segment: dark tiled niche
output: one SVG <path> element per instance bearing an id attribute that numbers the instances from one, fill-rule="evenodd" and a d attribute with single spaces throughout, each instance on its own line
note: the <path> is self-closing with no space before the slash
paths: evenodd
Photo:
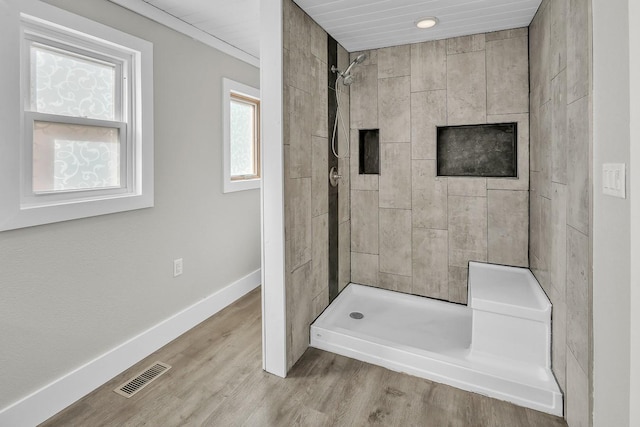
<path id="1" fill-rule="evenodd" d="M 361 129 L 359 132 L 359 174 L 379 174 L 380 164 L 379 129 Z"/>
<path id="2" fill-rule="evenodd" d="M 497 177 L 517 177 L 517 123 L 502 123 L 500 124 L 490 124 L 455 126 L 437 127 L 437 176 Z"/>

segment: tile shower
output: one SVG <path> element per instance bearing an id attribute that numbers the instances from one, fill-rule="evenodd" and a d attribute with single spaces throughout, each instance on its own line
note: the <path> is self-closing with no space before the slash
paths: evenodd
<path id="1" fill-rule="evenodd" d="M 588 425 L 590 344 L 590 233 L 587 159 L 590 139 L 590 91 L 588 2 L 583 0 L 543 1 L 531 27 L 367 51 L 367 59 L 353 70 L 354 84 L 342 92 L 343 115 L 351 130 L 350 154 L 337 161 L 343 178 L 338 195 L 338 285 L 341 290 L 349 281 L 459 303 L 467 303 L 467 268 L 469 260 L 530 267 L 553 304 L 553 371 L 565 396 L 565 414 L 570 425 Z M 329 212 L 327 176 L 329 134 L 327 128 L 328 81 L 327 34 L 292 2 L 284 1 L 285 92 L 284 97 L 285 171 L 288 349 L 290 367 L 301 356 L 309 342 L 309 325 L 329 304 L 329 261 L 328 232 Z M 517 179 L 436 177 L 436 126 L 517 122 Z M 360 129 L 380 129 L 380 175 L 360 174 L 358 137 Z M 348 53 L 338 45 L 338 68 L 343 69 L 359 52 Z M 346 135 L 339 135 L 339 154 L 347 151 Z M 569 298 L 576 301 L 575 307 L 565 304 Z"/>
<path id="2" fill-rule="evenodd" d="M 368 60 L 353 71 L 356 83 L 351 86 L 351 141 L 357 141 L 359 129 L 380 128 L 380 175 L 359 175 L 358 170 L 358 144 L 351 144 L 351 262 L 353 282 L 466 304 L 467 292 L 467 266 L 469 261 L 481 261 L 518 266 L 528 266 L 529 145 L 528 28 L 512 30 L 367 51 Z M 518 178 L 496 178 L 436 177 L 436 130 L 437 126 L 494 123 L 515 122 L 518 126 Z"/>

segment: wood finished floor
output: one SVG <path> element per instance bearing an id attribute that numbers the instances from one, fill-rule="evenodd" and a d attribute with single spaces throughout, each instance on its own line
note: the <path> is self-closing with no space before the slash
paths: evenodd
<path id="1" fill-rule="evenodd" d="M 44 426 L 332 426 L 390 426 L 461 427 L 554 427 L 567 426 L 563 419 L 493 399 L 315 349 L 309 348 L 285 380 L 261 371 L 261 330 L 260 291 L 255 290 L 142 361 L 47 421 Z M 113 389 L 156 360 L 172 364 L 172 369 L 135 395 L 128 399 L 114 393 Z"/>

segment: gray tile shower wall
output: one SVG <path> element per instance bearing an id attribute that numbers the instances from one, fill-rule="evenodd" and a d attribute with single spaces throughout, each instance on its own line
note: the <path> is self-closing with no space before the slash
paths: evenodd
<path id="1" fill-rule="evenodd" d="M 346 158 L 338 160 L 339 170 L 343 177 L 332 212 L 329 205 L 328 168 L 331 136 L 328 125 L 328 97 L 335 97 L 335 92 L 328 88 L 328 73 L 331 65 L 345 70 L 349 60 L 348 53 L 338 45 L 338 64 L 329 64 L 327 33 L 295 4 L 289 0 L 283 3 L 283 36 L 284 78 L 283 111 L 285 211 L 285 241 L 287 344 L 288 367 L 292 367 L 309 345 L 309 325 L 329 304 L 329 239 L 332 220 L 337 219 L 338 265 L 333 265 L 340 290 L 348 283 L 351 276 L 349 162 L 348 132 L 340 130 L 338 153 Z M 342 119 L 349 124 L 349 88 L 343 85 L 340 97 Z"/>
<path id="2" fill-rule="evenodd" d="M 570 427 L 592 425 L 591 415 L 592 315 L 592 256 L 590 250 L 592 239 L 590 214 L 591 196 L 591 172 L 590 163 L 592 134 L 591 103 L 591 57 L 590 0 L 544 0 L 530 26 L 531 95 L 530 100 L 531 121 L 530 258 L 531 268 L 552 302 L 552 369 L 565 396 L 565 416 Z"/>
<path id="3" fill-rule="evenodd" d="M 358 167 L 358 144 L 351 145 L 351 278 L 354 282 L 462 303 L 467 299 L 467 267 L 469 261 L 489 261 L 506 265 L 528 266 L 529 154 L 529 113 L 528 29 L 519 29 L 366 51 L 368 59 L 352 71 L 355 78 L 351 88 L 351 141 L 357 141 L 359 129 L 380 129 L 380 175 L 360 175 Z M 518 125 L 518 178 L 448 178 L 436 176 L 436 126 L 495 123 L 515 121 Z"/>

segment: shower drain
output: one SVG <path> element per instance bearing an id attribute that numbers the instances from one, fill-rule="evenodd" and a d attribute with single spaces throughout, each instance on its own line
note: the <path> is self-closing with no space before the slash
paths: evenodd
<path id="1" fill-rule="evenodd" d="M 349 315 L 351 318 L 359 320 L 363 318 L 365 316 L 360 312 L 351 312 Z"/>

